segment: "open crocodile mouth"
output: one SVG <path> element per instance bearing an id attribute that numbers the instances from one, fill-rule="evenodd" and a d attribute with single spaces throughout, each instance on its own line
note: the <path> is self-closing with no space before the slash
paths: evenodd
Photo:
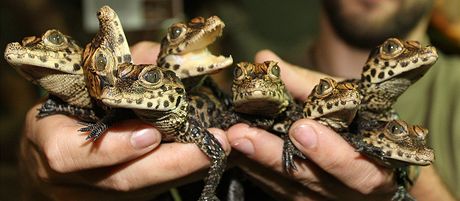
<path id="1" fill-rule="evenodd" d="M 207 48 L 197 50 L 193 51 L 180 55 L 168 55 L 164 60 L 172 66 L 177 66 L 178 70 L 179 68 L 178 74 L 179 78 L 183 78 L 187 77 L 194 76 L 216 72 L 226 67 L 230 66 L 233 62 L 233 58 L 230 56 L 227 57 L 220 55 L 217 56 L 212 54 Z"/>
<path id="2" fill-rule="evenodd" d="M 186 43 L 184 43 L 184 48 L 182 48 L 181 54 L 183 54 L 197 50 L 206 48 L 209 45 L 213 43 L 216 39 L 222 35 L 223 29 L 225 25 L 219 18 L 214 16 L 207 19 L 206 25 L 196 33 L 194 33 L 194 35 L 187 39 Z"/>
<path id="3" fill-rule="evenodd" d="M 165 57 L 165 61 L 176 70 L 180 69 L 178 72 L 178 76 L 182 78 L 199 75 L 213 73 L 231 65 L 233 63 L 233 59 L 231 56 L 215 55 L 209 51 L 208 46 L 213 43 L 216 39 L 222 35 L 222 30 L 225 25 L 218 17 L 212 17 L 208 19 L 207 25 L 192 37 L 190 37 L 180 53 L 176 54 L 171 54 Z"/>

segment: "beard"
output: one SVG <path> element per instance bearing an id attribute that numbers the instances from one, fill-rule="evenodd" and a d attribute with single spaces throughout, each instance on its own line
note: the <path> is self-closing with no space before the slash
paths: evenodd
<path id="1" fill-rule="evenodd" d="M 329 22 L 337 35 L 349 45 L 361 49 L 370 49 L 377 46 L 390 37 L 403 38 L 407 38 L 408 34 L 417 26 L 420 21 L 431 9 L 433 5 L 433 0 L 426 0 L 406 1 L 400 0 L 397 8 L 390 14 L 377 19 L 372 19 L 372 17 L 366 16 L 366 13 L 361 13 L 345 14 L 342 4 L 356 2 L 348 2 L 336 0 L 322 0 L 322 5 Z"/>

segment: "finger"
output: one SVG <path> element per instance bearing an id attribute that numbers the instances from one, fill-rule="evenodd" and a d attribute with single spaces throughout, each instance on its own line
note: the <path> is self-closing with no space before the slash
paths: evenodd
<path id="1" fill-rule="evenodd" d="M 87 179 L 90 184 L 96 180 L 97 186 L 105 188 L 114 189 L 122 191 L 129 191 L 138 189 L 147 186 L 160 185 L 154 190 L 160 192 L 168 189 L 171 187 L 190 182 L 203 177 L 210 164 L 210 160 L 194 143 L 186 143 L 188 144 L 173 142 L 175 143 L 163 143 L 154 150 L 140 158 L 119 166 L 112 171 L 104 174 L 92 174 L 86 175 Z M 230 153 L 230 145 L 227 140 L 225 132 L 219 129 L 208 129 L 220 142 L 227 155 Z"/>
<path id="2" fill-rule="evenodd" d="M 246 156 L 264 165 L 272 168 L 282 173 L 281 165 L 281 161 L 283 143 L 282 139 L 264 130 L 257 128 L 248 126 L 247 124 L 236 124 L 228 129 L 227 133 L 229 141 L 232 147 L 241 152 Z"/>
<path id="3" fill-rule="evenodd" d="M 288 90 L 292 93 L 294 97 L 301 100 L 305 100 L 312 90 L 314 86 L 318 83 L 321 78 L 328 77 L 332 77 L 325 74 L 314 71 L 309 70 L 286 62 L 277 56 L 276 54 L 269 50 L 260 50 L 255 56 L 255 62 L 262 62 L 268 60 L 272 60 L 278 62 L 281 69 L 281 76 Z"/>
<path id="4" fill-rule="evenodd" d="M 351 188 L 355 189 L 364 194 L 377 191 L 381 189 L 392 190 L 393 185 L 391 173 L 388 169 L 379 166 L 371 162 L 357 151 L 335 132 L 328 128 L 312 120 L 303 119 L 294 123 L 290 130 L 290 137 L 296 147 L 322 169 L 335 177 Z"/>
<path id="5" fill-rule="evenodd" d="M 283 168 L 282 162 L 283 140 L 277 136 L 261 129 L 250 127 L 245 124 L 238 124 L 229 128 L 227 132 L 228 138 L 230 143 L 234 149 L 242 152 L 245 156 L 254 161 L 277 172 L 279 174 L 286 174 Z M 319 182 L 319 177 L 321 170 L 307 160 L 297 161 L 297 171 L 292 172 L 292 178 L 306 186 L 310 189 L 317 191 L 318 192 L 323 190 Z M 292 183 L 292 179 L 285 181 L 282 179 L 275 179 L 281 175 L 277 175 L 267 176 L 267 171 L 259 170 L 262 168 L 244 162 L 244 159 L 240 166 L 251 174 L 255 178 L 265 185 L 270 186 L 278 186 L 277 182 L 288 183 Z M 278 180 L 274 183 L 269 181 L 274 179 L 274 180 Z M 288 190 L 286 189 L 277 189 L 280 190 Z"/>
<path id="6" fill-rule="evenodd" d="M 146 41 L 142 41 L 138 43 L 137 43 L 131 47 L 131 53 L 132 55 L 133 63 L 138 64 L 155 64 L 158 55 L 160 50 L 160 44 L 154 42 Z"/>
<path id="7" fill-rule="evenodd" d="M 27 114 L 27 136 L 34 144 L 38 146 L 39 151 L 44 154 L 51 168 L 55 171 L 62 173 L 91 168 L 107 166 L 116 164 L 131 160 L 144 154 L 154 149 L 161 142 L 161 136 L 159 132 L 151 126 L 136 120 L 122 122 L 110 128 L 95 142 L 85 140 L 87 133 L 79 132 L 78 129 L 82 127 L 77 120 L 71 118 L 63 115 L 54 115 L 40 119 L 36 119 L 37 110 L 40 106 L 36 106 Z"/>

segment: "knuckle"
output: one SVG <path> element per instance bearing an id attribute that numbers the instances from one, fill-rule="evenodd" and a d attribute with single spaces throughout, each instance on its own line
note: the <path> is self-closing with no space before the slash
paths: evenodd
<path id="1" fill-rule="evenodd" d="M 66 173 L 70 171 L 66 164 L 67 164 L 64 156 L 63 156 L 62 152 L 57 144 L 52 142 L 45 143 L 43 148 L 45 157 L 51 170 L 52 170 L 59 173 Z"/>
<path id="2" fill-rule="evenodd" d="M 348 161 L 343 158 L 337 157 L 336 156 L 335 160 L 324 160 L 325 162 L 322 168 L 328 172 L 330 172 L 336 170 L 340 170 L 348 167 Z"/>
<path id="3" fill-rule="evenodd" d="M 370 173 L 363 177 L 362 177 L 358 180 L 357 181 L 356 186 L 357 186 L 356 190 L 365 195 L 368 195 L 380 190 L 386 186 L 388 186 L 388 184 L 391 179 L 386 178 L 388 175 L 372 172 L 370 172 Z"/>
<path id="4" fill-rule="evenodd" d="M 125 178 L 120 176 L 115 176 L 113 177 L 108 179 L 103 186 L 112 190 L 120 192 L 128 192 L 138 189 L 132 184 L 134 183 Z"/>

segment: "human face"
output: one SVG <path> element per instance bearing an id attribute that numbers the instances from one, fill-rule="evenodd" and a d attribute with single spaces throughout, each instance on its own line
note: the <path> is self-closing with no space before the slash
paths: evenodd
<path id="1" fill-rule="evenodd" d="M 369 49 L 376 46 L 381 43 L 389 37 L 404 38 L 413 30 L 420 21 L 431 9 L 433 4 L 433 0 L 323 0 L 322 2 L 325 13 L 327 15 L 329 22 L 339 37 L 347 43 L 352 46 L 363 49 Z"/>

